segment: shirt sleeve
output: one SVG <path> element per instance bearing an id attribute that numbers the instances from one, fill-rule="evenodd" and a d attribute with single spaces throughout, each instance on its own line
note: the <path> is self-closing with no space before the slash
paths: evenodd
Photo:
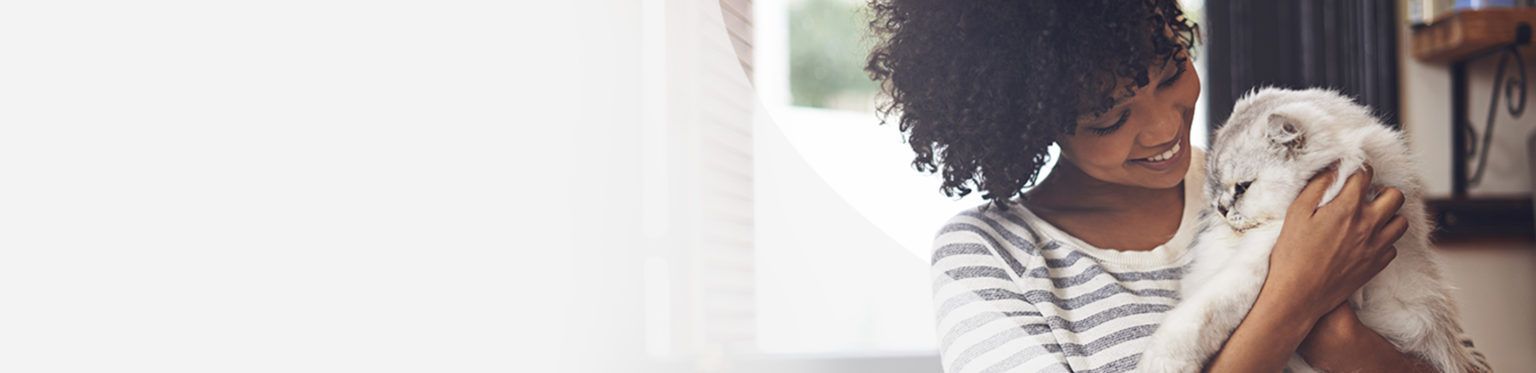
<path id="1" fill-rule="evenodd" d="M 980 220 L 965 216 L 958 216 L 949 221 L 936 236 L 933 243 L 930 272 L 933 282 L 933 298 L 940 355 L 944 371 L 950 373 L 975 372 L 1007 372 L 1070 371 L 1045 318 L 1028 299 L 1032 293 L 1046 290 L 1025 288 L 1019 278 L 1038 256 L 1022 256 L 1026 250 L 1008 250 L 1011 245 Z"/>

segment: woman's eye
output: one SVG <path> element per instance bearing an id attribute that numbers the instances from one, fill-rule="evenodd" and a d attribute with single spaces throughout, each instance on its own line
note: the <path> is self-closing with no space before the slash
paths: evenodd
<path id="1" fill-rule="evenodd" d="M 1124 111 L 1114 124 L 1106 127 L 1089 128 L 1093 133 L 1100 136 L 1108 135 L 1118 129 L 1125 124 L 1131 111 L 1128 109 Z"/>

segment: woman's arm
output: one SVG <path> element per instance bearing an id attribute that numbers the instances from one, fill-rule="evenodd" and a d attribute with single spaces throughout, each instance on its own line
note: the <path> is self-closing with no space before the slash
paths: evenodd
<path id="1" fill-rule="evenodd" d="M 1388 341 L 1361 323 L 1347 304 L 1342 304 L 1320 319 L 1312 320 L 1304 316 L 1306 312 L 1295 307 L 1300 303 L 1285 301 L 1292 298 L 1283 290 L 1266 287 L 1271 292 L 1266 296 L 1263 289 L 1253 309 L 1227 342 L 1227 346 L 1244 346 L 1244 348 L 1227 348 L 1210 363 L 1209 371 L 1276 371 L 1284 367 L 1292 352 L 1298 353 L 1313 367 L 1325 371 L 1352 372 L 1436 372 L 1435 368 L 1422 360 L 1399 351 Z"/>
<path id="2" fill-rule="evenodd" d="M 1265 283 L 1254 305 L 1217 354 L 1207 365 L 1207 372 L 1277 372 L 1283 369 L 1288 360 L 1306 338 L 1319 319 L 1307 316 L 1310 312 L 1301 307 L 1302 303 L 1293 301 L 1297 295 L 1282 286 L 1271 285 L 1271 281 Z"/>
<path id="3" fill-rule="evenodd" d="M 1032 290 L 1022 287 L 1015 273 L 1038 263 L 1035 256 L 1014 256 L 1007 248 L 995 246 L 986 223 L 965 214 L 951 219 L 936 237 L 932 246 L 932 258 L 929 272 L 934 281 L 932 296 L 939 337 L 939 352 L 943 369 L 947 373 L 1006 372 L 1051 370 L 1070 371 L 1065 358 L 1052 334 L 1050 325 L 1040 311 L 1022 296 Z"/>
<path id="4" fill-rule="evenodd" d="M 1416 357 L 1398 351 L 1393 344 L 1361 323 L 1349 305 L 1343 304 L 1319 320 L 1307 338 L 1302 342 L 1297 351 L 1312 367 L 1327 371 L 1351 372 L 1359 371 L 1423 372 L 1430 373 L 1438 371 L 1431 364 Z"/>

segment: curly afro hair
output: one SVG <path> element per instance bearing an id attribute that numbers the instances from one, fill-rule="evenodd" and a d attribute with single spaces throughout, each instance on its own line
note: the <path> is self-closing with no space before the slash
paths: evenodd
<path id="1" fill-rule="evenodd" d="M 1174 0 L 869 0 L 873 16 L 869 26 L 877 42 L 864 69 L 889 99 L 879 107 L 882 125 L 895 113 L 899 114 L 899 128 L 916 154 L 911 166 L 921 172 L 942 172 L 942 192 L 948 197 L 966 196 L 974 186 L 991 205 L 1007 210 L 1007 202 L 1033 184 L 1040 169 L 1049 161 L 1048 148 L 1061 135 L 1073 135 L 1079 116 L 1103 114 L 1118 99 L 1149 83 L 1148 67 L 1171 59 L 1182 67 L 1188 51 L 1195 43 L 1199 27 L 1185 17 Z"/>

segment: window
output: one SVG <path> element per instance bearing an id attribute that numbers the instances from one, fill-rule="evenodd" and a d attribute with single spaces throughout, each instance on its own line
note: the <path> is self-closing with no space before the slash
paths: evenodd
<path id="1" fill-rule="evenodd" d="M 771 119 L 759 121 L 756 128 L 757 190 L 757 343 L 763 353 L 848 356 L 933 356 L 935 345 L 925 257 L 932 235 L 947 217 L 969 204 L 979 203 L 979 196 L 954 202 L 936 193 L 936 178 L 911 171 L 910 152 L 893 125 L 879 126 L 874 113 L 875 84 L 861 71 L 869 44 L 865 37 L 865 2 L 856 0 L 759 0 L 757 4 L 757 90 Z M 931 364 L 926 371 L 936 371 L 939 362 L 931 357 Z"/>

